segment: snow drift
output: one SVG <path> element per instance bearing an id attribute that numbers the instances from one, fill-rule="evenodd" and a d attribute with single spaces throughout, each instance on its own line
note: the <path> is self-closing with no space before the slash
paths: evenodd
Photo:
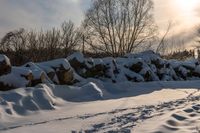
<path id="1" fill-rule="evenodd" d="M 99 100 L 103 98 L 103 94 L 100 88 L 97 87 L 95 83 L 90 82 L 80 87 L 61 86 L 57 86 L 50 84 L 46 85 L 42 84 L 35 87 L 20 88 L 15 90 L 4 92 L 0 92 L 0 107 L 1 113 L 0 118 L 2 118 L 6 115 L 13 116 L 24 116 L 42 110 L 53 110 L 64 104 L 64 103 L 68 101 L 75 102 L 82 102 L 86 101 Z"/>

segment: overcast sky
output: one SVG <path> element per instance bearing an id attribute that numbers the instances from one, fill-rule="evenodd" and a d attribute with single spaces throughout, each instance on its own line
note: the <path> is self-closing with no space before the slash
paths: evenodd
<path id="1" fill-rule="evenodd" d="M 79 24 L 83 17 L 84 11 L 88 8 L 90 1 L 91 0 L 0 0 L 0 36 L 2 36 L 7 31 L 23 27 L 28 28 L 38 29 L 42 28 L 46 29 L 47 28 L 59 26 L 63 21 L 71 19 L 73 21 L 77 24 Z"/>
<path id="2" fill-rule="evenodd" d="M 84 13 L 90 4 L 90 0 L 0 0 L 0 37 L 10 30 L 17 29 L 23 27 L 23 28 L 42 29 L 40 28 L 46 29 L 59 26 L 62 22 L 66 20 L 66 21 L 70 19 L 78 25 L 79 25 L 83 17 Z M 182 35 L 187 33 L 187 36 L 190 36 L 188 32 L 192 33 L 191 32 L 192 27 L 197 26 L 200 21 L 200 11 L 198 7 L 200 4 L 200 0 L 154 0 L 155 6 L 155 19 L 161 30 L 165 30 L 168 21 L 173 21 L 174 25 L 175 24 L 173 33 Z M 187 1 L 193 1 L 193 3 L 189 2 Z"/>

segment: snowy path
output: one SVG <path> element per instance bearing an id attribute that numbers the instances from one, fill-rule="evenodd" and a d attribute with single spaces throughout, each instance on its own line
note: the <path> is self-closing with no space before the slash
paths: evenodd
<path id="1" fill-rule="evenodd" d="M 200 104 L 199 102 L 197 103 L 193 103 L 183 108 L 167 113 L 162 116 L 151 119 L 144 122 L 142 126 L 139 126 L 135 129 L 131 131 L 135 132 L 143 132 L 162 133 L 167 133 L 171 132 L 182 133 L 199 133 L 200 131 Z M 155 124 L 154 125 L 154 126 L 151 125 Z"/>
<path id="2" fill-rule="evenodd" d="M 175 101 L 167 102 L 157 105 L 144 106 L 135 108 L 128 108 L 115 110 L 111 112 L 109 112 L 98 114 L 88 115 L 85 117 L 83 117 L 83 120 L 88 119 L 90 119 L 94 117 L 101 117 L 101 115 L 109 115 L 110 119 L 109 117 L 110 120 L 106 122 L 98 123 L 94 124 L 90 129 L 84 130 L 84 132 L 131 132 L 131 129 L 135 127 L 136 125 L 141 123 L 148 119 L 158 116 L 160 116 L 166 113 L 174 110 L 181 109 L 188 105 L 189 105 L 194 102 L 199 102 L 200 98 L 200 96 L 192 96 L 198 92 L 199 91 L 195 91 L 191 93 L 185 98 L 181 99 Z M 199 109 L 200 109 L 200 105 L 196 105 L 198 106 L 193 106 L 195 109 L 195 107 Z M 176 114 L 174 114 L 174 117 L 176 117 Z"/>

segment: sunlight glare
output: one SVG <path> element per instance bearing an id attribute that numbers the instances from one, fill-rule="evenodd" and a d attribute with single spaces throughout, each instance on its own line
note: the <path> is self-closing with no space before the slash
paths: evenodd
<path id="1" fill-rule="evenodd" d="M 197 8 L 199 6 L 200 2 L 200 0 L 174 0 L 174 7 L 177 11 L 179 15 L 180 16 L 175 16 L 181 21 L 182 25 L 194 25 L 194 23 L 195 23 L 199 20 L 196 16 Z"/>
<path id="2" fill-rule="evenodd" d="M 180 7 L 178 8 L 182 8 L 180 9 L 186 11 L 190 11 L 194 10 L 199 3 L 199 0 L 176 0 L 176 4 Z"/>

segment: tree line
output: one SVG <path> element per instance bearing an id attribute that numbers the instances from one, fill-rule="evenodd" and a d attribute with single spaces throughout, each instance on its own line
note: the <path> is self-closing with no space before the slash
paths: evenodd
<path id="1" fill-rule="evenodd" d="M 78 46 L 80 42 L 81 37 L 80 39 L 81 34 L 75 26 L 71 21 L 67 22 L 63 22 L 60 29 L 53 28 L 49 30 L 43 31 L 44 30 L 38 31 L 21 29 L 9 32 L 1 39 L 0 47 L 1 53 L 3 53 L 7 55 L 11 60 L 14 64 L 19 65 L 24 63 L 28 61 L 40 62 L 41 61 L 58 58 L 67 56 L 69 54 L 73 52 Z"/>

